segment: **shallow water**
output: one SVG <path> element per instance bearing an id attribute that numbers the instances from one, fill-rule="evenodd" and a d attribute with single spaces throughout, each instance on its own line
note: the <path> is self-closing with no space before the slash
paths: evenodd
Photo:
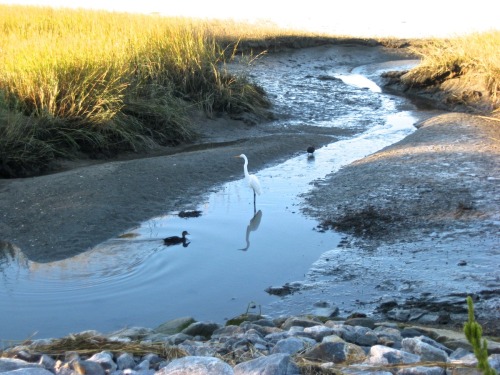
<path id="1" fill-rule="evenodd" d="M 314 158 L 308 158 L 305 153 L 273 167 L 258 171 L 252 170 L 251 159 L 248 169 L 259 177 L 263 188 L 254 212 L 252 193 L 243 179 L 216 187 L 206 202 L 200 205 L 201 217 L 181 218 L 175 213 L 150 219 L 137 228 L 133 228 L 120 238 L 113 238 L 88 252 L 63 261 L 41 264 L 26 260 L 17 249 L 11 249 L 10 254 L 0 259 L 0 316 L 10 318 L 0 323 L 0 339 L 7 340 L 60 336 L 88 329 L 107 332 L 127 326 L 153 327 L 167 320 L 188 315 L 200 320 L 223 321 L 246 311 L 250 304 L 260 305 L 265 313 L 281 310 L 275 303 L 279 298 L 266 293 L 265 288 L 303 279 L 316 267 L 322 255 L 337 248 L 341 236 L 333 232 L 320 233 L 316 229 L 317 223 L 300 212 L 300 194 L 308 190 L 313 182 L 349 163 L 397 141 L 414 131 L 414 123 L 431 114 L 420 110 L 403 98 L 384 94 L 372 78 L 388 66 L 379 62 L 354 68 L 338 58 L 338 53 L 349 50 L 324 48 L 312 58 L 304 51 L 268 56 L 248 69 L 248 73 L 270 93 L 281 116 L 272 126 L 289 126 L 334 127 L 356 129 L 359 135 L 336 142 L 316 150 Z M 162 238 L 179 234 L 184 230 L 189 231 L 189 246 L 164 246 Z"/>

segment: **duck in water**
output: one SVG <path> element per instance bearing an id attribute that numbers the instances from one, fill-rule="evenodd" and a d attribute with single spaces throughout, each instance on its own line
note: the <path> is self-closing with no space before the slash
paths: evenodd
<path id="1" fill-rule="evenodd" d="M 177 236 L 173 236 L 165 238 L 164 239 L 164 244 L 167 246 L 181 244 L 184 246 L 182 247 L 187 247 L 189 244 L 189 242 L 185 236 L 190 234 L 186 231 L 183 231 L 182 233 L 182 237 Z"/>

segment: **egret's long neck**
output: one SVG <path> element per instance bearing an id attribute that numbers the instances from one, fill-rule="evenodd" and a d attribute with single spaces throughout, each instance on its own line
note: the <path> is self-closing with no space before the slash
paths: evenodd
<path id="1" fill-rule="evenodd" d="M 244 161 L 245 159 L 244 164 L 244 173 L 247 178 L 249 175 L 247 165 L 248 167 L 248 161 L 245 157 Z"/>

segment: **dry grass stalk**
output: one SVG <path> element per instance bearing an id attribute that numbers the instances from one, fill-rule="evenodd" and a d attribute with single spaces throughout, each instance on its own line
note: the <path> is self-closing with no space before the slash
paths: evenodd
<path id="1" fill-rule="evenodd" d="M 114 353 L 121 353 L 126 352 L 135 355 L 141 356 L 146 354 L 153 353 L 168 360 L 183 357 L 189 355 L 183 350 L 160 342 L 156 343 L 124 342 L 113 341 L 101 336 L 95 336 L 87 334 L 77 334 L 54 340 L 48 344 L 36 345 L 35 350 L 52 356 L 57 358 L 64 357 L 66 352 L 75 352 L 83 356 L 89 356 L 102 351 L 108 351 Z"/>

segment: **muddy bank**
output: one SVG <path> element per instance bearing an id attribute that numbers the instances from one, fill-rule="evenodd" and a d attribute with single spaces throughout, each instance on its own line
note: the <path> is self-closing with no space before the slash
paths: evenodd
<path id="1" fill-rule="evenodd" d="M 360 242 L 373 243 L 390 243 L 404 239 L 408 242 L 416 241 L 435 232 L 452 229 L 485 236 L 498 234 L 500 222 L 500 122 L 492 119 L 455 113 L 435 117 L 423 122 L 418 130 L 401 141 L 365 158 L 343 168 L 338 172 L 327 177 L 328 185 L 321 184 L 306 196 L 306 212 L 320 218 L 325 226 L 353 234 L 360 238 Z"/>
<path id="2" fill-rule="evenodd" d="M 378 273 L 376 268 L 353 280 L 354 284 L 379 283 L 378 288 L 397 298 L 390 302 L 417 306 L 445 310 L 446 295 L 455 302 L 459 295 L 473 294 L 477 296 L 476 309 L 489 333 L 499 335 L 498 324 L 500 320 L 500 274 L 498 268 L 500 257 L 500 121 L 456 112 L 432 118 L 423 122 L 418 130 L 401 141 L 350 165 L 327 177 L 305 196 L 304 212 L 317 218 L 325 229 L 331 228 L 349 234 L 349 240 L 344 244 L 349 252 L 364 251 L 367 258 L 376 259 L 377 254 L 394 254 L 394 266 Z M 349 260 L 343 256 L 344 267 L 349 269 Z M 387 273 L 392 273 L 392 278 L 387 278 Z"/>

